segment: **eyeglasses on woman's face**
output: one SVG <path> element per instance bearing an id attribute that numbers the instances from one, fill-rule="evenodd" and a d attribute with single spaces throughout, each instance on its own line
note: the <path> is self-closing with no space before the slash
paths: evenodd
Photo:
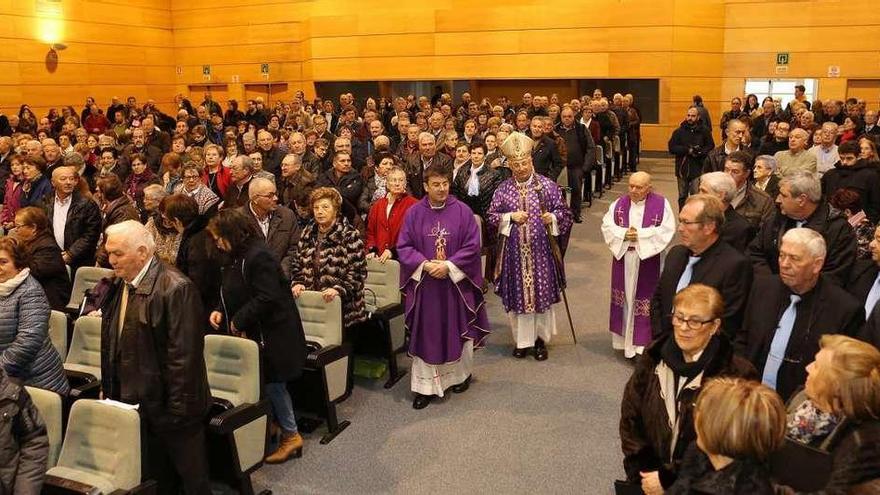
<path id="1" fill-rule="evenodd" d="M 698 330 L 708 323 L 714 322 L 714 318 L 704 319 L 693 316 L 689 316 L 679 313 L 671 313 L 672 321 L 673 325 L 683 325 L 692 330 Z"/>

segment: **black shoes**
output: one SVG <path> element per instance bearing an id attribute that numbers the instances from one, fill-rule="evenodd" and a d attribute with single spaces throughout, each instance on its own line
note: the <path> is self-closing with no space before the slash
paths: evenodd
<path id="1" fill-rule="evenodd" d="M 542 339 L 538 338 L 535 343 L 534 352 L 534 356 L 537 361 L 543 361 L 548 359 L 548 353 L 544 342 Z"/>
<path id="2" fill-rule="evenodd" d="M 454 393 L 460 394 L 468 390 L 471 381 L 472 375 L 468 375 L 468 376 L 462 383 L 452 386 L 451 389 Z"/>
<path id="3" fill-rule="evenodd" d="M 533 348 L 515 348 L 512 354 L 515 358 L 520 359 L 526 357 L 531 350 Z"/>
<path id="4" fill-rule="evenodd" d="M 574 223 L 579 224 L 583 223 L 583 220 L 581 216 L 579 215 L 575 216 L 573 218 Z"/>
<path id="5" fill-rule="evenodd" d="M 434 395 L 426 395 L 415 393 L 415 395 L 412 406 L 416 410 L 423 409 L 433 400 Z"/>

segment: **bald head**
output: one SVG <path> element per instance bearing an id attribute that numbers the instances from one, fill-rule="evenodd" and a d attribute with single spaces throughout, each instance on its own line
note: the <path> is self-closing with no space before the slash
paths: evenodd
<path id="1" fill-rule="evenodd" d="M 632 202 L 640 202 L 644 200 L 652 188 L 651 175 L 643 171 L 639 171 L 632 174 L 629 179 L 628 186 L 628 193 Z"/>

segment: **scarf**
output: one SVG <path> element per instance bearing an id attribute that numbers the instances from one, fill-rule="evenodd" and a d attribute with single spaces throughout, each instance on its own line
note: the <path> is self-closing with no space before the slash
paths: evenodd
<path id="1" fill-rule="evenodd" d="M 820 441 L 833 431 L 840 423 L 842 419 L 833 413 L 828 413 L 821 410 L 808 398 L 802 402 L 790 416 L 787 422 L 786 432 L 786 436 L 803 444 L 809 445 L 815 441 Z"/>
<path id="2" fill-rule="evenodd" d="M 676 342 L 673 336 L 670 336 L 663 345 L 660 351 L 661 357 L 666 364 L 671 368 L 676 377 L 685 377 L 688 382 L 704 371 L 708 363 L 714 359 L 719 350 L 720 343 L 718 336 L 713 336 L 709 341 L 698 360 L 694 362 L 686 362 L 683 354 Z"/>
<path id="3" fill-rule="evenodd" d="M 382 198 L 386 196 L 387 192 L 387 183 L 386 178 L 380 177 L 377 173 L 374 177 L 376 188 L 372 196 L 372 202 L 375 202 Z"/>
<path id="4" fill-rule="evenodd" d="M 25 268 L 16 275 L 8 280 L 4 282 L 0 283 L 0 297 L 6 297 L 16 290 L 21 283 L 28 277 L 30 273 L 29 268 Z"/>
<path id="5" fill-rule="evenodd" d="M 468 179 L 467 186 L 467 192 L 468 196 L 479 196 L 479 180 L 478 173 L 485 167 L 485 163 L 479 167 L 470 171 L 470 175 Z"/>

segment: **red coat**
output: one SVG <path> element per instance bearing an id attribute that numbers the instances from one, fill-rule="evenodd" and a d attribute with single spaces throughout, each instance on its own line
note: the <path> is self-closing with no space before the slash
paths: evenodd
<path id="1" fill-rule="evenodd" d="M 396 253 L 396 245 L 400 229 L 402 227 L 405 214 L 410 207 L 419 201 L 415 198 L 408 194 L 394 202 L 389 215 L 386 217 L 386 210 L 388 202 L 387 197 L 383 197 L 373 204 L 368 215 L 365 246 L 367 252 L 374 252 L 380 255 L 385 249 L 389 249 L 392 253 Z"/>
<path id="2" fill-rule="evenodd" d="M 228 186 L 232 182 L 230 168 L 220 165 L 215 178 L 217 188 L 219 191 L 218 197 L 222 198 L 225 196 Z M 207 167 L 205 167 L 202 173 L 202 180 L 204 184 L 208 186 L 208 188 L 214 190 L 211 186 Z"/>

